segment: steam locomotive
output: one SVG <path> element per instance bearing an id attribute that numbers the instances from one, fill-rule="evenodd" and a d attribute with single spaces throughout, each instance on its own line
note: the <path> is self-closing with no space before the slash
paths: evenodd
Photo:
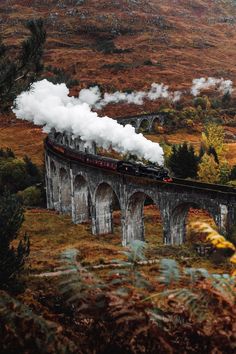
<path id="1" fill-rule="evenodd" d="M 151 165 L 146 165 L 139 163 L 133 163 L 125 161 L 118 161 L 117 164 L 117 171 L 119 172 L 142 177 L 149 178 L 157 180 L 161 180 L 167 182 L 172 182 L 172 178 L 170 177 L 169 172 L 166 168 L 162 167 L 158 167 Z"/>
<path id="2" fill-rule="evenodd" d="M 67 147 L 60 145 L 58 145 L 46 138 L 45 143 L 46 147 L 50 150 L 55 153 L 63 154 L 64 157 L 73 161 L 79 161 L 86 164 L 105 169 L 119 172 L 125 174 L 142 177 L 149 178 L 166 182 L 172 182 L 172 178 L 170 177 L 169 172 L 166 168 L 162 167 L 158 167 L 151 165 L 145 165 L 141 163 L 135 163 L 127 161 L 114 159 L 102 156 L 92 154 L 88 154 L 85 152 L 75 151 Z"/>

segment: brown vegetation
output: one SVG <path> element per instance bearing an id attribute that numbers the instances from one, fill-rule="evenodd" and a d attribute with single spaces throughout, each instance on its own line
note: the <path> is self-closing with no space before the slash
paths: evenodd
<path id="1" fill-rule="evenodd" d="M 25 221 L 21 229 L 22 237 L 26 231 L 31 236 L 31 251 L 29 257 L 29 262 L 30 268 L 33 273 L 49 272 L 53 271 L 60 266 L 60 254 L 67 249 L 76 248 L 79 252 L 78 259 L 83 265 L 88 266 L 102 264 L 109 262 L 115 259 L 123 259 L 121 240 L 120 217 L 119 212 L 114 212 L 114 234 L 95 236 L 91 235 L 91 224 L 85 224 L 76 225 L 72 223 L 70 216 L 59 215 L 58 213 L 41 209 L 26 210 L 25 217 Z M 190 236 L 187 237 L 187 244 L 180 246 L 164 246 L 162 238 L 162 223 L 158 209 L 153 205 L 145 207 L 144 217 L 145 223 L 145 239 L 148 243 L 148 249 L 147 253 L 149 258 L 154 259 L 161 257 L 168 257 L 173 258 L 181 262 L 191 262 L 191 266 L 206 267 L 210 270 L 221 272 L 225 270 L 230 270 L 230 263 L 219 267 L 206 258 L 199 257 L 193 250 Z M 199 210 L 191 210 L 188 218 L 188 222 L 199 220 L 205 221 L 214 226 L 214 223 L 208 215 Z M 187 234 L 190 235 L 190 230 Z"/>
<path id="2" fill-rule="evenodd" d="M 73 225 L 68 217 L 40 210 L 31 210 L 26 213 L 26 219 L 23 229 L 31 233 L 32 245 L 30 260 L 31 275 L 25 279 L 28 290 L 17 296 L 24 306 L 3 293 L 1 294 L 0 309 L 4 323 L 4 334 L 1 338 L 4 348 L 12 348 L 19 340 L 20 348 L 32 349 L 36 353 L 37 342 L 32 338 L 29 346 L 28 342 L 20 340 L 20 336 L 29 330 L 28 323 L 31 322 L 33 333 L 44 342 L 46 352 L 57 352 L 55 348 L 63 343 L 70 346 L 69 353 L 108 353 L 112 351 L 118 353 L 154 353 L 157 349 L 159 353 L 178 353 L 184 350 L 190 353 L 204 352 L 206 348 L 211 352 L 233 353 L 235 342 L 235 299 L 233 283 L 217 283 L 205 276 L 204 269 L 195 270 L 191 268 L 192 273 L 186 274 L 183 267 L 189 267 L 186 257 L 183 257 L 184 248 L 177 254 L 177 248 L 170 247 L 168 257 L 173 259 L 161 261 L 163 255 L 157 250 L 160 263 L 141 267 L 134 263 L 133 267 L 122 269 L 102 269 L 92 273 L 85 269 L 94 264 L 102 264 L 110 259 L 124 260 L 118 230 L 112 235 L 93 237 L 87 233 L 88 225 Z M 76 274 L 50 278 L 32 276 L 32 272 L 36 273 L 52 269 L 59 265 L 66 268 L 65 259 L 62 263 L 61 252 L 70 249 L 77 249 L 77 256 L 71 264 Z M 153 252 L 154 235 L 152 227 L 159 219 L 159 213 L 150 206 L 145 209 L 147 236 Z M 191 263 L 200 268 L 206 267 L 206 260 L 201 261 L 192 254 Z M 191 211 L 191 219 L 197 219 L 201 215 L 208 221 L 208 216 L 199 211 Z M 44 337 L 50 327 L 51 342 L 50 346 Z M 14 343 L 8 333 L 14 328 L 15 338 Z M 15 323 L 22 323 L 20 331 L 15 329 Z M 182 267 L 173 261 L 175 257 L 181 262 Z M 15 312 L 9 315 L 9 309 L 14 307 Z M 100 257 L 105 253 L 105 259 Z M 118 214 L 114 217 L 117 221 Z M 217 270 L 212 268 L 213 273 Z"/>
<path id="3" fill-rule="evenodd" d="M 3 20 L 1 24 L 3 37 L 7 43 L 13 46 L 26 35 L 23 24 L 25 20 L 41 16 L 45 19 L 48 35 L 46 50 L 44 58 L 46 63 L 58 67 L 62 67 L 75 78 L 80 80 L 79 88 L 98 83 L 107 91 L 120 90 L 133 90 L 148 89 L 152 82 L 163 82 L 170 85 L 172 89 L 185 89 L 190 87 L 193 78 L 205 76 L 223 77 L 236 80 L 236 72 L 234 62 L 236 37 L 234 29 L 236 12 L 236 7 L 233 1 L 204 1 L 198 0 L 191 2 L 183 0 L 177 2 L 169 1 L 127 1 L 119 0 L 112 2 L 91 0 L 78 2 L 66 0 L 58 2 L 53 0 L 47 1 L 10 1 L 3 0 L 0 5 L 0 9 Z M 114 116 L 140 112 L 144 110 L 154 111 L 157 107 L 157 103 L 148 103 L 143 107 L 131 106 L 111 106 L 104 111 Z"/>

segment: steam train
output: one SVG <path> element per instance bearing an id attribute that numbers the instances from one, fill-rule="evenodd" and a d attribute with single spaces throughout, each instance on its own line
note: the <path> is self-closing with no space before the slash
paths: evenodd
<path id="1" fill-rule="evenodd" d="M 169 172 L 166 168 L 162 167 L 158 167 L 151 165 L 145 165 L 141 163 L 135 163 L 127 161 L 114 159 L 102 156 L 91 154 L 84 152 L 78 152 L 71 149 L 67 147 L 55 144 L 46 137 L 45 143 L 46 147 L 50 149 L 52 152 L 62 154 L 66 158 L 75 161 L 79 161 L 85 164 L 92 165 L 92 166 L 114 171 L 124 174 L 154 179 L 159 180 L 166 182 L 172 182 L 172 178 L 170 177 Z"/>

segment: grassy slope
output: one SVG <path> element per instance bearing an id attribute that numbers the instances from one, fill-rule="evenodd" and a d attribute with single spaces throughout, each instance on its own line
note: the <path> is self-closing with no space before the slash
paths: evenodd
<path id="1" fill-rule="evenodd" d="M 137 1 L 126 0 L 106 1 L 88 0 L 79 2 L 75 0 L 41 0 L 30 0 L 12 1 L 2 0 L 0 6 L 2 36 L 6 42 L 14 47 L 25 36 L 26 31 L 23 25 L 25 20 L 42 16 L 45 20 L 48 36 L 44 59 L 46 63 L 65 68 L 73 77 L 80 80 L 80 84 L 74 92 L 93 83 L 100 83 L 105 90 L 149 89 L 151 82 L 163 82 L 170 85 L 172 89 L 179 88 L 183 89 L 191 87 L 191 79 L 202 76 L 221 76 L 236 80 L 236 69 L 234 61 L 236 49 L 236 34 L 235 30 L 236 14 L 236 1 L 226 0 L 217 1 L 213 0 L 174 1 L 170 0 L 154 1 L 141 0 Z M 9 125 L 8 120 L 2 128 L 2 122 L 6 122 L 6 117 L 0 117 L 0 146 L 11 146 L 20 157 L 26 153 L 30 155 L 34 161 L 40 163 L 42 158 L 42 135 L 38 129 L 26 124 Z M 102 112 L 114 116 L 154 110 L 158 108 L 158 102 L 146 102 L 143 106 L 125 105 L 111 105 Z M 199 139 L 197 135 L 188 134 L 184 132 L 168 136 L 170 142 L 190 141 L 198 146 Z M 103 53 L 99 47 L 105 41 L 111 39 L 117 49 L 126 50 L 121 53 Z M 234 144 L 230 144 L 228 155 L 230 163 L 236 163 Z M 159 137 L 151 136 L 151 140 L 159 140 Z M 152 65 L 144 65 L 148 59 Z M 117 68 L 117 64 L 122 64 L 123 68 Z"/>
<path id="2" fill-rule="evenodd" d="M 30 235 L 31 241 L 31 251 L 28 263 L 32 272 L 37 273 L 53 271 L 56 267 L 60 266 L 60 255 L 65 249 L 74 248 L 79 249 L 79 255 L 78 260 L 84 265 L 102 264 L 117 259 L 123 259 L 122 251 L 125 249 L 121 246 L 121 234 L 119 216 L 118 212 L 114 213 L 114 234 L 95 236 L 91 235 L 90 224 L 75 225 L 71 221 L 70 216 L 60 215 L 52 211 L 40 210 L 27 210 L 25 216 L 25 221 L 21 230 L 22 235 L 26 232 Z M 174 258 L 186 266 L 206 267 L 211 271 L 217 271 L 221 272 L 230 269 L 226 265 L 222 267 L 216 266 L 206 259 L 199 257 L 192 251 L 188 244 L 181 246 L 163 246 L 162 235 L 162 226 L 159 212 L 154 206 L 145 207 L 145 239 L 148 243 L 148 257 L 153 258 L 158 258 L 163 257 Z M 189 215 L 189 221 L 194 221 L 200 218 L 212 224 L 212 220 L 204 214 L 191 212 Z"/>
<path id="3" fill-rule="evenodd" d="M 191 79 L 202 76 L 221 76 L 236 80 L 236 69 L 234 61 L 236 48 L 236 34 L 235 30 L 236 12 L 236 1 L 226 0 L 217 1 L 211 0 L 204 1 L 200 0 L 179 0 L 145 1 L 117 0 L 112 2 L 91 0 L 82 1 L 80 6 L 76 0 L 41 0 L 30 0 L 12 1 L 2 0 L 0 6 L 2 36 L 6 42 L 14 47 L 25 36 L 26 31 L 23 25 L 25 20 L 42 16 L 45 20 L 48 36 L 44 59 L 46 63 L 65 68 L 73 77 L 80 80 L 80 84 L 74 92 L 93 83 L 100 83 L 105 90 L 147 89 L 153 81 L 162 82 L 170 85 L 172 89 L 179 88 L 183 89 L 191 87 Z M 42 162 L 42 140 L 43 136 L 38 129 L 26 124 L 9 125 L 9 121 L 4 117 L 0 117 L 0 145 L 12 147 L 20 157 L 27 153 L 37 164 Z M 154 110 L 158 108 L 158 102 L 146 102 L 143 106 L 125 105 L 111 105 L 102 112 L 114 116 Z M 199 141 L 199 136 L 182 132 L 167 137 L 170 142 L 180 142 L 184 140 L 192 142 L 197 146 Z M 108 39 L 112 39 L 116 48 L 129 51 L 119 53 L 104 53 L 98 47 Z M 235 144 L 229 144 L 228 156 L 230 163 L 236 164 Z M 117 69 L 117 64 L 121 63 L 124 67 Z M 153 140 L 160 140 L 155 136 L 149 136 Z M 144 65 L 147 60 L 151 61 L 151 65 Z"/>
<path id="4" fill-rule="evenodd" d="M 48 38 L 45 59 L 46 63 L 65 68 L 73 77 L 80 80 L 80 88 L 95 83 L 100 83 L 105 90 L 136 90 L 149 88 L 152 82 L 163 82 L 170 85 L 172 89 L 179 88 L 184 89 L 190 87 L 193 78 L 204 76 L 212 76 L 236 79 L 235 56 L 236 34 L 235 30 L 236 14 L 236 5 L 234 1 L 228 0 L 217 1 L 211 0 L 179 0 L 174 2 L 170 0 L 141 0 L 137 1 L 125 0 L 108 1 L 86 0 L 79 6 L 77 1 L 70 0 L 58 1 L 53 0 L 43 1 L 32 0 L 22 1 L 11 0 L 10 5 L 8 0 L 2 0 L 0 4 L 0 12 L 3 18 L 1 25 L 3 36 L 9 44 L 15 45 L 26 34 L 23 24 L 25 20 L 40 16 L 45 19 L 48 33 Z M 104 112 L 113 115 L 125 115 L 139 111 L 154 110 L 158 104 L 149 102 L 142 106 L 110 106 Z M 116 48 L 123 50 L 123 53 L 105 53 L 101 51 L 101 45 L 111 38 Z"/>
<path id="5" fill-rule="evenodd" d="M 36 127 L 29 123 L 18 122 L 17 124 L 6 126 L 0 126 L 0 147 L 3 148 L 10 147 L 15 153 L 17 157 L 21 158 L 27 155 L 32 158 L 32 161 L 39 165 L 43 165 L 43 139 L 45 135 L 42 132 L 41 128 Z"/>

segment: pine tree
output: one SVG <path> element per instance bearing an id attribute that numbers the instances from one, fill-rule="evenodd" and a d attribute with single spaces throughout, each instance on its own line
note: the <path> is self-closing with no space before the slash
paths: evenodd
<path id="1" fill-rule="evenodd" d="M 229 106 L 231 99 L 231 93 L 228 91 L 223 95 L 222 100 L 222 104 L 223 108 L 227 108 Z"/>
<path id="2" fill-rule="evenodd" d="M 189 177 L 192 178 L 196 177 L 197 173 L 198 159 L 196 155 L 195 154 L 194 149 L 192 145 L 188 146 L 186 142 L 184 144 L 177 146 L 179 147 L 174 146 L 172 150 L 172 153 L 168 161 L 168 166 L 177 178 L 187 178 Z"/>
<path id="3" fill-rule="evenodd" d="M 200 146 L 198 157 L 198 161 L 200 162 L 206 151 L 204 146 L 202 143 Z"/>
<path id="4" fill-rule="evenodd" d="M 46 33 L 44 28 L 43 19 L 38 19 L 36 20 L 31 20 L 26 23 L 26 27 L 30 32 L 30 37 L 25 40 L 22 44 L 18 54 L 14 55 L 10 52 L 10 48 L 5 46 L 1 40 L 0 43 L 0 110 L 3 111 L 9 109 L 14 99 L 20 92 L 29 88 L 30 84 L 37 79 L 42 71 L 43 67 L 41 63 L 41 60 L 43 52 L 43 48 L 46 38 Z"/>
<path id="5" fill-rule="evenodd" d="M 32 185 L 36 183 L 41 183 L 42 181 L 42 177 L 39 169 L 38 168 L 26 154 L 23 159 L 25 163 L 25 165 L 26 171 L 29 177 L 28 178 L 28 184 L 31 185 Z"/>
<path id="6" fill-rule="evenodd" d="M 200 181 L 210 183 L 218 183 L 220 179 L 220 170 L 219 166 L 215 161 L 214 157 L 205 153 L 203 157 L 202 158 L 201 162 L 198 167 L 198 177 Z"/>
<path id="7" fill-rule="evenodd" d="M 229 180 L 236 180 L 236 165 L 234 165 L 231 170 L 229 178 L 231 179 Z"/>
<path id="8" fill-rule="evenodd" d="M 219 164 L 219 161 L 217 153 L 214 147 L 212 146 L 210 146 L 208 150 L 208 155 L 212 155 L 213 156 L 216 163 Z"/>
<path id="9" fill-rule="evenodd" d="M 0 288 L 3 288 L 9 285 L 9 281 L 14 280 L 19 272 L 22 268 L 24 264 L 25 260 L 29 253 L 29 239 L 27 234 L 22 242 L 21 240 L 16 247 L 12 247 L 11 244 L 12 241 L 17 238 L 19 230 L 21 226 L 24 219 L 23 213 L 23 209 L 19 201 L 16 196 L 12 195 L 8 192 L 5 192 L 0 198 Z"/>

